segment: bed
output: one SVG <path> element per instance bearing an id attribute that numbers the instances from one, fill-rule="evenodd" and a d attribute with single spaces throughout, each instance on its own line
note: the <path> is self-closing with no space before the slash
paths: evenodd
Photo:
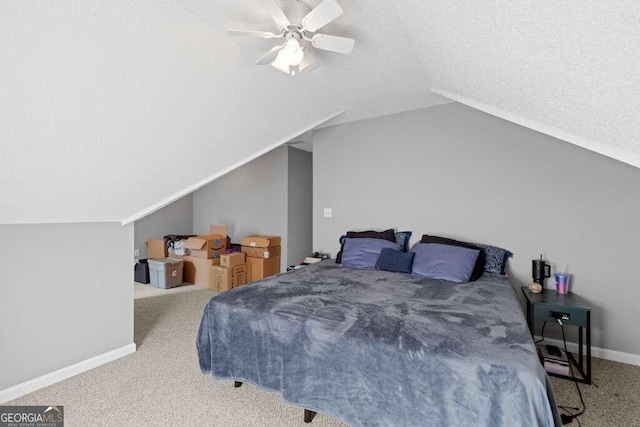
<path id="1" fill-rule="evenodd" d="M 439 425 L 544 426 L 561 425 L 549 380 L 540 363 L 515 292 L 507 277 L 487 272 L 476 282 L 460 284 L 383 271 L 349 269 L 329 261 L 319 263 L 253 283 L 213 297 L 205 308 L 197 339 L 197 347 L 201 370 L 218 378 L 252 383 L 265 390 L 278 392 L 290 403 L 327 414 L 352 425 Z"/>

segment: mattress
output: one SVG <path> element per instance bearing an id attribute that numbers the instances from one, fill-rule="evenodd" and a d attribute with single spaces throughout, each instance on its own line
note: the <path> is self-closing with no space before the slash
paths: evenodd
<path id="1" fill-rule="evenodd" d="M 439 425 L 544 426 L 561 425 L 548 377 L 540 364 L 515 290 L 505 276 L 486 273 L 476 282 L 461 284 L 382 271 L 347 269 L 329 260 L 259 281 L 213 297 L 205 308 L 197 339 L 197 347 L 201 370 L 216 377 L 252 383 L 263 389 L 280 393 L 285 400 L 310 410 L 322 412 L 353 425 Z"/>

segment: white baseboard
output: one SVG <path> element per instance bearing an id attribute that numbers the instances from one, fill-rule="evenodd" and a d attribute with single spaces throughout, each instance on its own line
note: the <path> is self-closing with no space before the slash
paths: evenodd
<path id="1" fill-rule="evenodd" d="M 591 352 L 593 357 L 604 359 L 606 360 L 640 366 L 640 355 L 596 347 L 592 347 Z M 545 338 L 545 342 L 563 348 L 564 346 L 563 341 L 555 339 Z M 577 353 L 579 348 L 577 343 L 567 341 L 567 349 L 573 353 Z M 542 337 L 536 336 L 534 340 L 538 340 Z M 585 355 L 586 353 L 586 347 L 584 347 Z"/>
<path id="2" fill-rule="evenodd" d="M 125 356 L 136 352 L 136 344 L 133 343 L 122 347 L 99 355 L 60 369 L 36 378 L 0 391 L 0 404 L 4 403 L 74 376 Z"/>

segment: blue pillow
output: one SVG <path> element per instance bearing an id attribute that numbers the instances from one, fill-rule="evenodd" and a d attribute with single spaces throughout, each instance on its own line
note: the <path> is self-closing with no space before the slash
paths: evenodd
<path id="1" fill-rule="evenodd" d="M 384 248 L 381 252 L 376 264 L 376 268 L 386 271 L 405 273 L 410 274 L 412 270 L 412 266 L 415 254 L 414 252 L 401 252 L 388 248 Z"/>
<path id="2" fill-rule="evenodd" d="M 505 249 L 488 245 L 474 243 L 474 245 L 480 248 L 484 249 L 486 257 L 484 271 L 488 272 L 497 273 L 505 276 L 505 271 L 507 260 L 513 256 L 513 253 Z"/>
<path id="3" fill-rule="evenodd" d="M 416 253 L 412 269 L 412 274 L 429 278 L 445 280 L 458 283 L 465 283 L 469 281 L 475 265 L 480 250 L 472 249 L 463 247 L 431 243 L 418 243 L 413 246 L 412 251 Z"/>
<path id="4" fill-rule="evenodd" d="M 412 235 L 412 231 L 403 231 L 399 232 L 395 232 L 395 239 L 396 243 L 400 244 L 402 252 L 408 252 L 409 250 L 409 242 Z"/>
<path id="5" fill-rule="evenodd" d="M 401 249 L 399 244 L 382 239 L 370 238 L 346 238 L 342 256 L 342 265 L 346 267 L 362 269 L 374 269 L 381 251 L 385 248 L 389 248 L 398 251 Z"/>

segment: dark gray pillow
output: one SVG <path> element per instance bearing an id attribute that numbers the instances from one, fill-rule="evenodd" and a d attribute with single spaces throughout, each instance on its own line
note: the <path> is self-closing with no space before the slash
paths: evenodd
<path id="1" fill-rule="evenodd" d="M 400 245 L 396 243 L 381 239 L 371 238 L 346 238 L 342 258 L 342 265 L 346 267 L 362 269 L 374 269 L 381 252 L 384 248 L 388 248 L 400 251 Z"/>
<path id="2" fill-rule="evenodd" d="M 386 271 L 410 274 L 412 270 L 412 266 L 415 254 L 414 252 L 404 252 L 398 251 L 388 248 L 384 248 L 381 252 L 376 264 L 376 268 Z"/>
<path id="3" fill-rule="evenodd" d="M 430 243 L 417 243 L 412 248 L 412 252 L 416 253 L 413 264 L 412 274 L 424 277 L 445 280 L 457 283 L 464 283 L 468 282 L 472 274 L 480 250 L 450 245 Z"/>
<path id="4" fill-rule="evenodd" d="M 382 239 L 393 242 L 395 241 L 395 234 L 393 229 L 388 229 L 380 232 L 372 230 L 358 232 L 352 231 L 348 231 L 346 236 L 341 236 L 339 240 L 341 247 L 336 257 L 336 263 L 342 263 L 342 256 L 344 248 L 344 240 L 346 237 L 353 238 L 373 238 Z"/>

